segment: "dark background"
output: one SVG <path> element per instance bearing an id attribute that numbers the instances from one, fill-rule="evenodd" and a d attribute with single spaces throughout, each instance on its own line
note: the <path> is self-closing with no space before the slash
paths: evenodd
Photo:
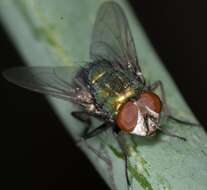
<path id="1" fill-rule="evenodd" d="M 10 84 L 0 76 L 1 91 L 1 138 L 1 154 L 2 164 L 1 171 L 4 177 L 1 189 L 10 189 L 18 187 L 22 189 L 36 189 L 40 190 L 67 189 L 100 189 L 107 189 L 107 187 L 98 175 L 85 157 L 75 146 L 72 140 L 63 127 L 44 97 L 38 94 L 23 89 Z M 131 0 L 130 2 L 134 10 L 141 21 L 153 45 L 193 111 L 202 124 L 205 125 L 207 121 L 206 115 L 206 99 L 207 95 L 206 78 L 206 61 L 207 29 L 206 25 L 207 11 L 207 7 L 205 1 L 175 0 L 163 0 L 151 1 Z M 0 32 L 1 64 L 1 71 L 7 67 L 23 65 L 23 61 L 10 40 L 1 25 Z"/>

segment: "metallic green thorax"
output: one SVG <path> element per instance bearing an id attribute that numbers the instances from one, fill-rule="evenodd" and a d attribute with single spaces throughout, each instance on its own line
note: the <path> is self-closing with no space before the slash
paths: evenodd
<path id="1" fill-rule="evenodd" d="M 119 71 L 114 72 L 114 71 L 109 64 L 105 64 L 97 63 L 99 64 L 94 64 L 90 67 L 89 76 L 89 80 L 91 83 L 92 88 L 93 86 L 94 95 L 97 103 L 102 106 L 102 108 L 114 117 L 118 112 L 119 108 L 130 98 L 135 96 L 143 89 L 143 85 L 139 82 L 134 81 L 134 77 L 131 72 L 127 72 L 127 71 L 124 73 L 118 70 Z"/>

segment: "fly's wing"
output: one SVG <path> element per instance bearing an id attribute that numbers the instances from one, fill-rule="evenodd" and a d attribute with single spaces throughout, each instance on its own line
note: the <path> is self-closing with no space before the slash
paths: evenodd
<path id="1" fill-rule="evenodd" d="M 90 48 L 90 55 L 93 61 L 98 61 L 105 60 L 111 64 L 114 69 L 121 69 L 125 72 L 127 70 L 131 71 L 135 77 L 135 78 L 142 79 L 141 72 L 138 62 L 135 46 L 131 32 L 128 24 L 127 19 L 122 9 L 117 3 L 113 2 L 107 2 L 103 3 L 98 12 L 93 31 L 92 38 L 92 42 Z"/>
<path id="2" fill-rule="evenodd" d="M 3 74 L 7 80 L 17 85 L 33 91 L 35 91 L 44 94 L 49 95 L 69 101 L 78 104 L 85 106 L 92 103 L 92 99 L 91 95 L 88 90 L 86 83 L 84 79 L 84 72 L 77 72 L 78 68 L 69 66 L 71 67 L 17 67 L 6 70 Z"/>

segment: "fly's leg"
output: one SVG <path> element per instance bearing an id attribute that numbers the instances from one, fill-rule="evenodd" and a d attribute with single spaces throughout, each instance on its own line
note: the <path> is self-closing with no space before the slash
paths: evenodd
<path id="1" fill-rule="evenodd" d="M 128 170 L 129 166 L 129 161 L 128 157 L 127 152 L 125 149 L 123 142 L 119 137 L 119 134 L 117 134 L 121 131 L 117 132 L 115 127 L 114 129 L 113 127 L 113 133 L 115 137 L 117 140 L 119 146 L 123 154 L 124 158 L 125 169 L 125 173 L 127 185 L 128 190 L 132 189 L 131 188 L 131 183 Z"/>
<path id="2" fill-rule="evenodd" d="M 75 112 L 71 112 L 71 115 L 75 118 L 82 122 L 84 122 L 84 123 L 86 127 L 83 133 L 82 138 L 79 142 L 83 141 L 82 140 L 82 139 L 86 140 L 95 136 L 96 136 L 105 131 L 111 127 L 110 123 L 106 122 L 102 124 L 98 127 L 90 131 L 89 131 L 92 124 L 91 117 L 91 116 L 88 112 L 80 111 L 73 111 Z"/>
<path id="3" fill-rule="evenodd" d="M 127 184 L 128 190 L 131 189 L 131 183 L 128 170 L 129 166 L 128 168 L 129 164 L 129 162 L 127 153 L 124 148 L 124 147 L 120 141 L 119 139 L 118 142 L 118 143 L 122 151 L 124 157 L 125 169 L 125 173 Z"/>
<path id="4" fill-rule="evenodd" d="M 78 120 L 84 123 L 85 124 L 85 128 L 83 132 L 83 137 L 88 132 L 92 124 L 91 117 L 87 112 L 83 111 L 75 111 L 71 112 L 71 115 Z"/>
<path id="5" fill-rule="evenodd" d="M 111 128 L 111 125 L 110 124 L 106 122 L 106 123 L 101 124 L 100 126 L 90 131 L 88 131 L 82 136 L 84 140 L 85 139 L 86 140 L 93 137 L 98 135 L 110 128 Z"/>
<path id="6" fill-rule="evenodd" d="M 149 86 L 148 85 L 148 90 L 154 91 L 155 90 L 159 87 L 160 89 L 161 94 L 161 98 L 163 105 L 163 111 L 165 115 L 167 118 L 168 119 L 179 121 L 180 121 L 182 120 L 177 119 L 171 115 L 171 113 L 166 101 L 166 98 L 164 88 L 162 81 L 157 81 L 155 82 Z M 167 130 L 162 128 L 158 128 L 161 132 L 168 136 L 174 137 L 184 141 L 186 141 L 186 138 L 182 137 L 172 133 Z M 183 125 L 184 124 L 188 125 L 190 123 L 182 121 Z"/>
<path id="7" fill-rule="evenodd" d="M 187 141 L 188 140 L 184 137 L 179 136 L 170 132 L 167 130 L 162 128 L 158 128 L 158 130 L 161 130 L 159 131 L 166 135 L 172 137 L 174 137 L 178 139 L 183 141 Z"/>
<path id="8" fill-rule="evenodd" d="M 162 81 L 157 81 L 155 82 L 146 88 L 149 88 L 147 89 L 153 91 L 157 89 L 159 86 L 161 93 L 161 98 L 163 105 L 163 111 L 166 117 L 171 120 L 179 123 L 184 125 L 199 126 L 200 126 L 200 124 L 194 123 L 188 121 L 184 121 L 177 118 L 173 116 L 172 115 L 166 101 L 166 98 L 164 88 Z"/>
<path id="9" fill-rule="evenodd" d="M 109 178 L 111 181 L 112 188 L 113 190 L 117 190 L 114 179 L 113 172 L 113 166 L 112 162 L 109 157 L 108 157 L 101 152 L 99 151 L 101 150 L 97 150 L 89 144 L 88 143 L 87 141 L 83 140 L 85 145 L 86 145 L 89 150 L 91 151 L 100 159 L 107 165 L 107 169 L 109 173 Z"/>
<path id="10" fill-rule="evenodd" d="M 109 179 L 111 180 L 112 184 L 112 189 L 117 190 L 114 179 L 113 174 L 113 166 L 112 162 L 109 157 L 105 156 L 107 155 L 107 153 L 103 154 L 104 153 L 100 151 L 100 149 L 98 150 L 94 148 L 94 147 L 89 144 L 87 140 L 100 134 L 110 128 L 112 128 L 111 127 L 110 123 L 104 123 L 95 129 L 85 134 L 82 138 L 78 143 L 78 145 L 82 144 L 82 143 L 91 151 L 100 159 L 107 165 L 107 167 L 109 174 Z"/>
<path id="11" fill-rule="evenodd" d="M 187 121 L 181 120 L 171 115 L 168 115 L 168 119 L 169 119 L 176 122 L 181 124 L 184 125 L 197 126 L 202 126 L 198 123 L 195 123 Z"/>

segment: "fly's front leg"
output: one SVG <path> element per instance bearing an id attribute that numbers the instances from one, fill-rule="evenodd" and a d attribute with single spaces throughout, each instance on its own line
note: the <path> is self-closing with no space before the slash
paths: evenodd
<path id="1" fill-rule="evenodd" d="M 168 136 L 176 138 L 183 141 L 187 141 L 187 139 L 186 138 L 172 133 L 166 129 L 160 128 L 157 129 L 159 130 L 164 134 Z"/>
<path id="2" fill-rule="evenodd" d="M 184 121 L 177 118 L 171 115 L 169 115 L 168 118 L 171 119 L 171 120 L 181 124 L 184 125 L 196 126 L 200 127 L 202 126 L 198 123 L 195 123 L 187 121 Z"/>
<path id="3" fill-rule="evenodd" d="M 171 113 L 166 101 L 166 98 L 164 88 L 162 81 L 157 81 L 155 82 L 149 86 L 147 88 L 152 91 L 156 90 L 159 86 L 161 93 L 161 98 L 163 105 L 163 111 L 166 117 L 171 120 L 184 125 L 199 126 L 201 125 L 199 124 L 187 121 L 184 121 L 178 118 L 174 117 Z"/>

